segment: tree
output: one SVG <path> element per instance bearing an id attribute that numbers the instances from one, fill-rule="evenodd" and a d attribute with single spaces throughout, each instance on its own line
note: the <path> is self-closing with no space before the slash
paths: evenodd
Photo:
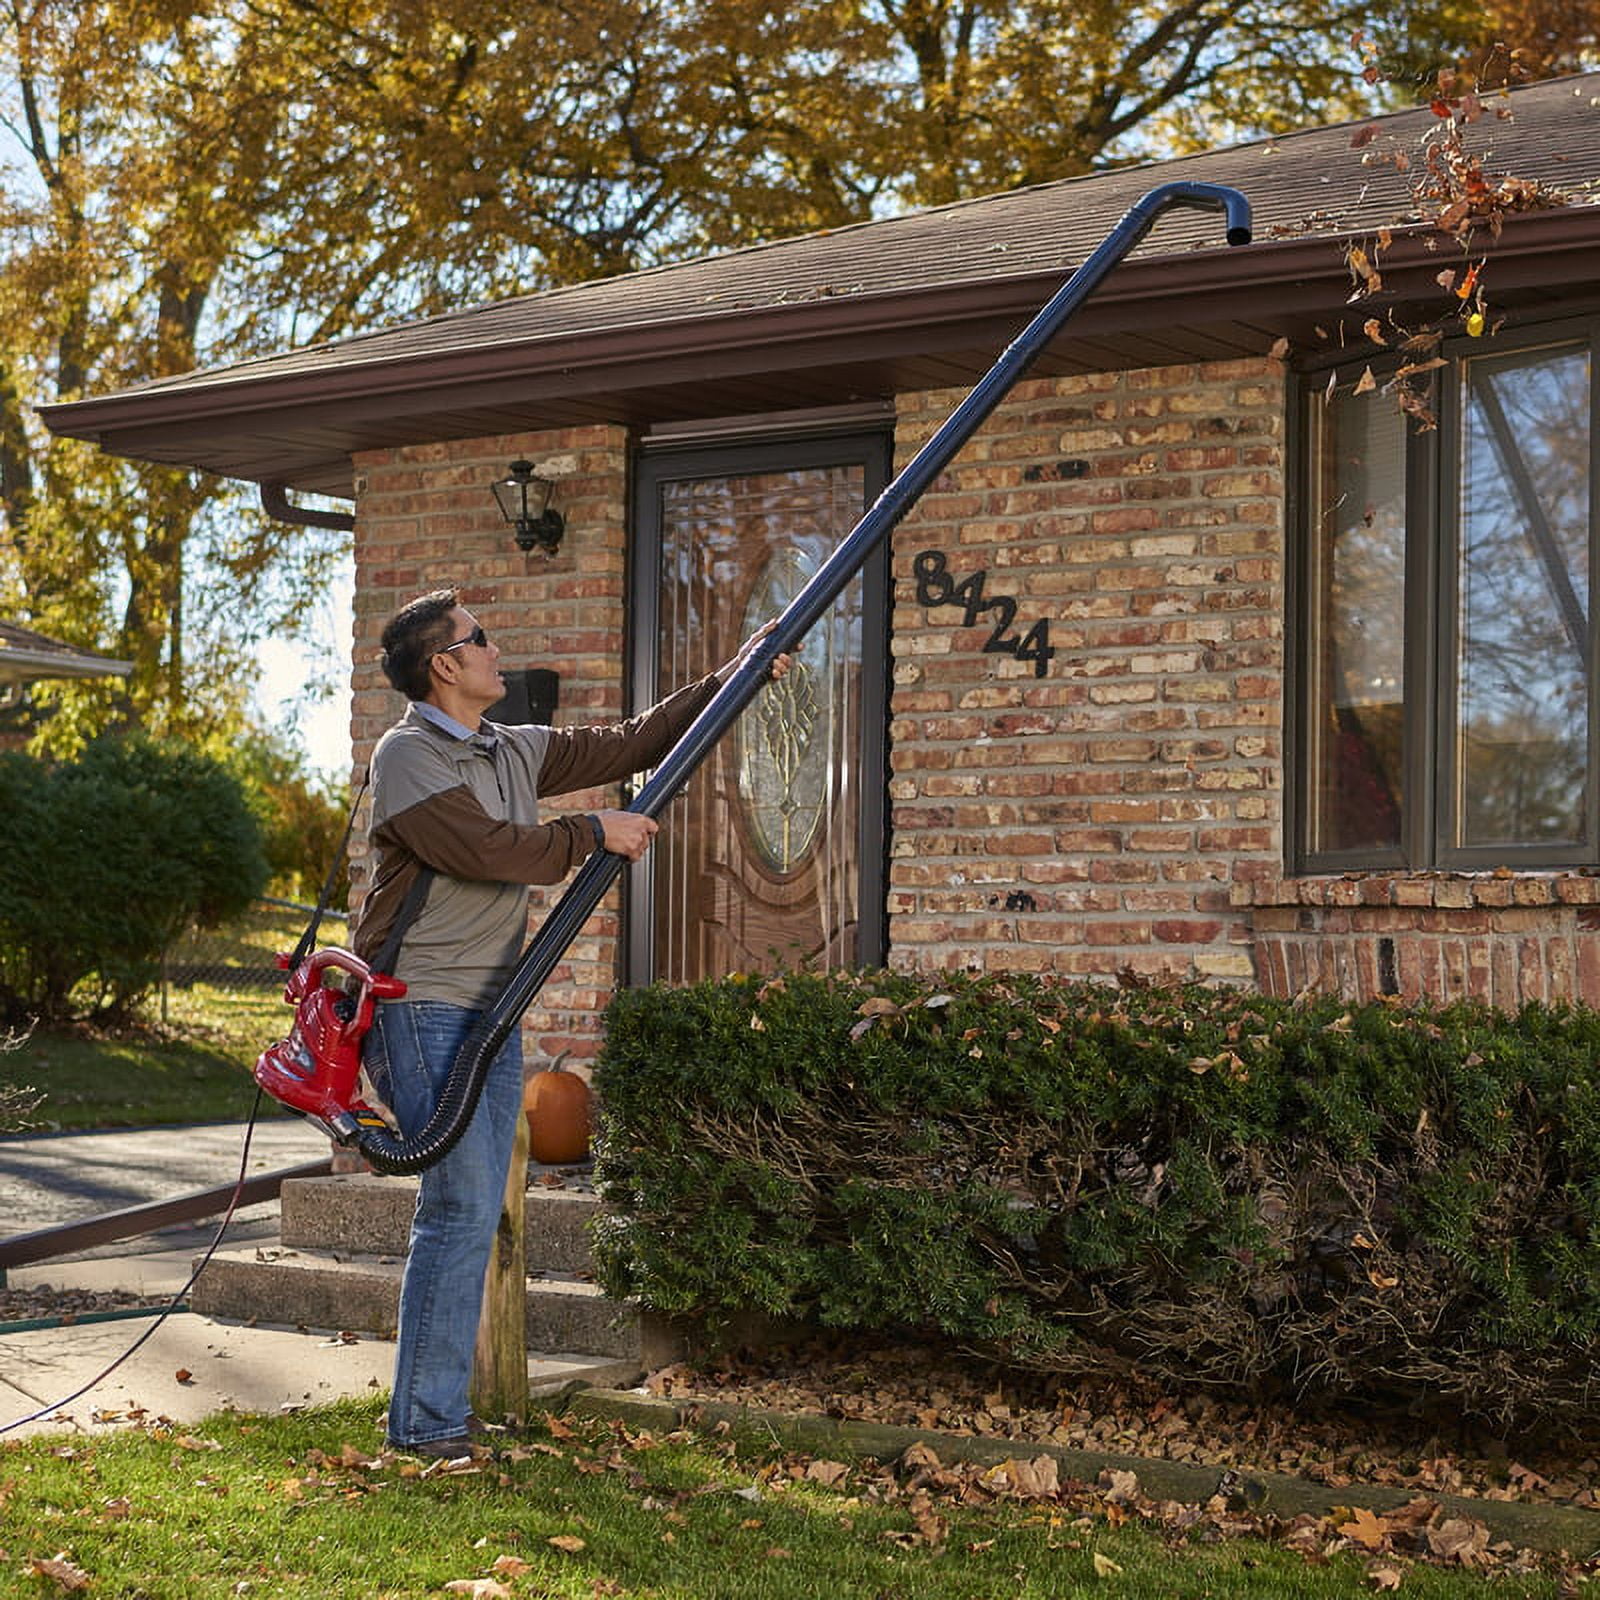
<path id="1" fill-rule="evenodd" d="M 1360 5 L 1347 0 L 827 0 L 779 9 L 761 0 L 535 0 L 516 8 L 484 0 L 4 0 L 0 48 L 15 67 L 0 89 L 7 152 L 0 189 L 0 607 L 56 636 L 134 660 L 127 686 L 62 686 L 50 737 L 67 749 L 112 722 L 180 733 L 240 724 L 252 635 L 302 627 L 304 595 L 343 551 L 342 537 L 273 525 L 228 485 L 169 469 L 105 460 L 83 445 L 45 438 L 28 408 L 480 300 L 801 232 L 1371 108 L 1373 94 L 1347 41 L 1358 28 L 1378 42 L 1391 85 L 1482 45 L 1491 24 L 1456 0 Z M 1566 25 L 1544 51 L 1554 61 L 1594 35 Z M 1501 0 L 1515 21 L 1549 0 Z"/>
<path id="2" fill-rule="evenodd" d="M 123 1019 L 158 978 L 161 953 L 192 919 L 208 927 L 242 911 L 260 891 L 267 876 L 258 827 L 236 779 L 218 762 L 185 745 L 135 738 L 98 740 L 73 762 L 47 763 L 14 752 L 0 753 L 0 808 L 8 819 L 8 849 L 0 854 L 0 1021 L 57 1020 L 76 1014 L 103 1020 Z"/>

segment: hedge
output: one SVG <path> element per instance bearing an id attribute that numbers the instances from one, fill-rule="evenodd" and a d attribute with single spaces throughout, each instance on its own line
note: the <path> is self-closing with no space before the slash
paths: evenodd
<path id="1" fill-rule="evenodd" d="M 750 1310 L 836 1328 L 951 1341 L 1018 1367 L 1068 1374 L 1115 1371 L 1245 1395 L 1358 1396 L 1386 1402 L 1442 1402 L 1503 1424 L 1600 1412 L 1593 1376 L 1600 1347 L 1600 1016 L 1584 1009 L 1529 1006 L 1513 1017 L 1476 1006 L 1350 1005 L 1328 997 L 1291 1002 L 1197 987 L 1064 985 L 1014 975 L 926 979 L 882 973 L 784 976 L 621 991 L 611 1003 L 595 1082 L 601 1109 L 596 1172 L 608 1208 L 595 1236 L 599 1278 L 608 1293 L 715 1327 Z"/>
<path id="2" fill-rule="evenodd" d="M 207 927 L 243 910 L 265 885 L 266 871 L 258 829 L 238 782 L 217 761 L 180 743 L 135 736 L 100 739 L 71 762 L 50 763 L 16 752 L 0 752 L 0 815 L 6 818 L 5 850 L 0 850 L 0 1021 L 121 1020 L 158 981 L 162 951 L 193 920 Z"/>

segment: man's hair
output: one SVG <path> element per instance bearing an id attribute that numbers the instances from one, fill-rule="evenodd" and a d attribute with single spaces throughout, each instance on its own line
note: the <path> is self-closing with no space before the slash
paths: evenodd
<path id="1" fill-rule="evenodd" d="M 430 662 L 433 656 L 451 642 L 452 627 L 450 616 L 459 603 L 457 589 L 453 585 L 415 598 L 402 607 L 385 626 L 381 637 L 383 670 L 391 685 L 413 701 L 425 700 L 431 688 Z"/>

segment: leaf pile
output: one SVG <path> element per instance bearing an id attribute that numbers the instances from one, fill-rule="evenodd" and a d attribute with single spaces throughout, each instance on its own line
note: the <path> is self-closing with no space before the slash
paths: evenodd
<path id="1" fill-rule="evenodd" d="M 1321 1409 L 1238 1401 L 1126 1379 L 1065 1381 L 1004 1371 L 962 1353 L 870 1341 L 813 1340 L 660 1369 L 645 1380 L 650 1392 L 679 1400 L 720 1401 L 792 1415 L 812 1415 L 1006 1441 L 1212 1466 L 1225 1471 L 1288 1473 L 1328 1487 L 1385 1486 L 1427 1494 L 1560 1504 L 1600 1510 L 1600 1436 L 1586 1441 L 1548 1436 L 1510 1440 L 1442 1421 L 1431 1427 L 1421 1418 L 1370 1414 L 1342 1406 Z"/>

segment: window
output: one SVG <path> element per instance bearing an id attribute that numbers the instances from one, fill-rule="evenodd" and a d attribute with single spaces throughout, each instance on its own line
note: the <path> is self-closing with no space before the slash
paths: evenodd
<path id="1" fill-rule="evenodd" d="M 1437 430 L 1419 431 L 1379 389 L 1357 396 L 1350 381 L 1307 383 L 1302 413 L 1305 442 L 1304 536 L 1298 562 L 1296 864 L 1303 869 L 1556 866 L 1600 861 L 1596 800 L 1595 629 L 1591 591 L 1596 531 L 1591 485 L 1595 446 L 1591 338 L 1586 334 L 1515 346 L 1466 344 L 1438 371 Z"/>

